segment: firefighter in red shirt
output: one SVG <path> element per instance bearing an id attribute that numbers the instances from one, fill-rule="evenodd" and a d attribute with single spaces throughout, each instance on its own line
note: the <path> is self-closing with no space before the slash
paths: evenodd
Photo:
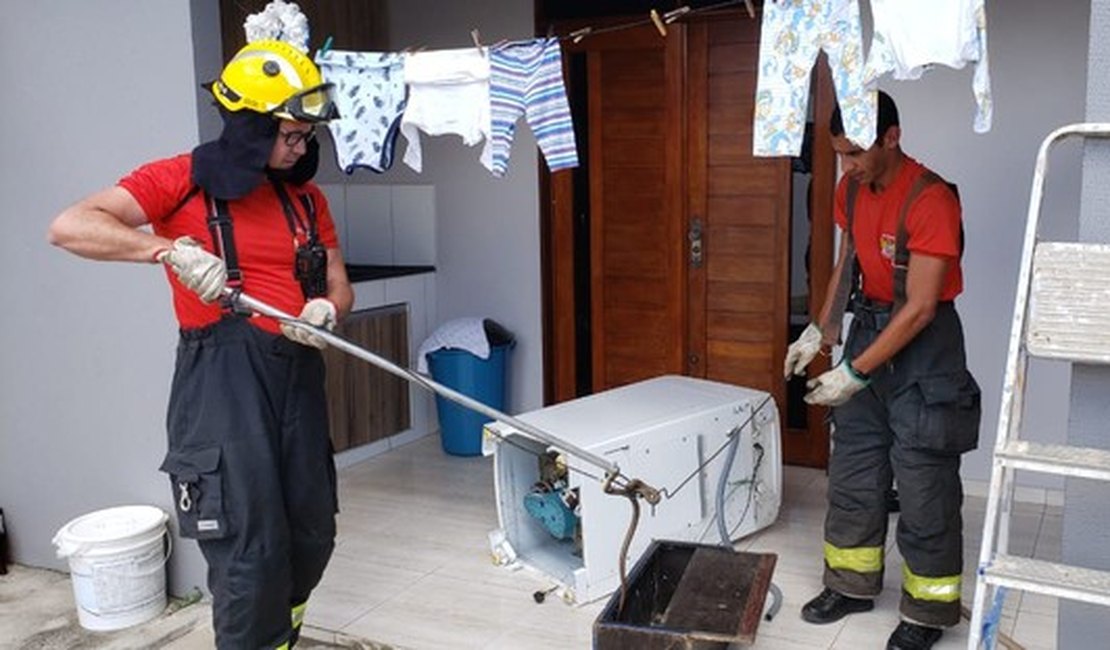
<path id="1" fill-rule="evenodd" d="M 952 301 L 962 292 L 962 234 L 960 205 L 952 187 L 901 150 L 898 111 L 892 99 L 880 91 L 876 142 L 865 150 L 845 138 L 839 108 L 832 115 L 831 130 L 844 175 L 837 188 L 834 214 L 843 234 L 838 261 L 820 317 L 787 349 L 784 375 L 800 374 L 817 354 L 840 342 L 840 324 L 847 304 L 854 315 L 840 363 L 808 383 L 807 403 L 833 406 L 834 434 L 829 468 L 828 507 L 824 538 L 824 591 L 802 608 L 803 619 L 814 624 L 831 623 L 850 613 L 869 611 L 882 587 L 888 515 L 885 496 L 896 480 L 901 506 L 896 535 L 903 560 L 901 622 L 888 640 L 887 649 L 928 649 L 941 637 L 942 629 L 959 623 L 962 562 L 960 455 L 977 447 L 981 391 L 966 367 L 963 331 Z"/>
<path id="2" fill-rule="evenodd" d="M 309 594 L 319 581 L 334 548 L 337 497 L 324 389 L 323 341 L 309 330 L 242 313 L 224 296 L 226 286 L 249 294 L 315 325 L 331 329 L 354 302 L 327 202 L 312 180 L 319 162 L 315 126 L 337 117 L 329 86 L 303 52 L 282 41 L 260 41 L 246 45 L 211 86 L 225 124 L 220 138 L 183 155 L 142 165 L 115 185 L 87 197 L 62 212 L 50 226 L 50 242 L 85 258 L 163 264 L 170 282 L 180 335 L 167 419 L 168 451 L 161 469 L 169 475 L 180 535 L 197 540 L 207 563 L 216 641 L 218 648 L 289 648 L 296 642 Z"/>

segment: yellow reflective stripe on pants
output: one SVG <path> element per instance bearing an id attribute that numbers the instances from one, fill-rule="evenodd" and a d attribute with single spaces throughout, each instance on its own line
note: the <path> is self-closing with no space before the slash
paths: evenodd
<path id="1" fill-rule="evenodd" d="M 862 573 L 873 573 L 883 570 L 883 547 L 838 548 L 825 541 L 824 546 L 824 557 L 829 568 L 836 570 L 847 570 Z"/>
<path id="2" fill-rule="evenodd" d="M 275 650 L 289 650 L 289 643 L 287 642 L 276 647 Z"/>
<path id="3" fill-rule="evenodd" d="M 903 589 L 914 599 L 925 601 L 946 602 L 954 602 L 959 601 L 961 594 L 961 575 L 938 577 L 925 577 L 914 574 L 907 565 L 903 565 Z"/>
<path id="4" fill-rule="evenodd" d="M 307 605 L 307 602 L 305 602 L 293 607 L 291 611 L 291 622 L 294 629 L 300 628 L 303 622 Z"/>

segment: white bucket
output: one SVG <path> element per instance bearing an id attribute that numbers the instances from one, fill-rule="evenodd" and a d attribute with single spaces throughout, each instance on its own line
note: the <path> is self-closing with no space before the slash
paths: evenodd
<path id="1" fill-rule="evenodd" d="M 117 630 L 150 620 L 162 612 L 167 604 L 164 567 L 168 556 L 162 543 L 168 517 L 161 509 L 150 506 L 123 506 L 93 512 L 74 519 L 60 529 L 53 540 L 58 556 L 68 558 L 80 626 L 95 631 Z"/>

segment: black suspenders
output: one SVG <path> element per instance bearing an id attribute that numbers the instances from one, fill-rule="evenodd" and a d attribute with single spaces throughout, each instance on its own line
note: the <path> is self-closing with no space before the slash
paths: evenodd
<path id="1" fill-rule="evenodd" d="M 858 284 L 859 272 L 855 249 L 853 230 L 854 211 L 859 188 L 858 181 L 849 180 L 846 201 L 846 222 L 845 237 L 847 238 L 844 258 L 841 262 L 841 272 L 838 278 L 831 308 L 824 322 L 819 324 L 822 334 L 823 343 L 830 346 L 839 344 L 844 315 L 850 298 L 854 294 Z"/>
<path id="2" fill-rule="evenodd" d="M 221 304 L 226 311 L 242 315 L 250 315 L 249 310 L 245 311 L 240 310 L 234 297 L 241 291 L 243 278 L 235 245 L 233 225 L 227 201 L 214 198 L 205 192 L 206 203 L 208 207 L 207 226 L 213 243 L 214 253 L 223 259 L 227 270 L 227 285 L 232 291 L 232 296 L 221 300 Z M 275 180 L 273 186 L 282 206 L 287 223 L 295 243 L 297 232 L 297 226 L 301 222 L 285 189 L 280 182 Z M 309 246 L 319 247 L 315 203 L 308 194 L 299 196 L 307 218 L 307 227 L 302 226 L 306 233 Z M 297 246 L 298 255 L 301 247 Z"/>
<path id="3" fill-rule="evenodd" d="M 215 253 L 223 259 L 227 272 L 227 286 L 233 291 L 231 296 L 221 298 L 221 305 L 225 311 L 238 315 L 249 316 L 251 311 L 240 309 L 236 297 L 242 290 L 242 274 L 239 264 L 234 240 L 232 223 L 226 200 L 216 199 L 205 192 L 205 197 L 208 208 L 207 224 Z"/>
<path id="4" fill-rule="evenodd" d="M 832 306 L 825 322 L 820 324 L 824 342 L 831 345 L 839 343 L 844 313 L 851 297 L 858 289 L 860 275 L 853 233 L 854 215 L 859 189 L 858 181 L 849 180 L 845 207 L 847 244 L 845 257 L 837 283 Z M 901 207 L 898 221 L 893 268 L 894 299 L 891 314 L 895 314 L 906 302 L 906 283 L 910 253 L 908 249 L 908 232 L 906 228 L 906 220 L 909 210 L 922 191 L 933 184 L 945 182 L 941 177 L 927 169 L 915 181 Z M 958 198 L 955 185 L 949 185 Z M 961 222 L 961 253 L 962 249 L 962 226 Z"/>

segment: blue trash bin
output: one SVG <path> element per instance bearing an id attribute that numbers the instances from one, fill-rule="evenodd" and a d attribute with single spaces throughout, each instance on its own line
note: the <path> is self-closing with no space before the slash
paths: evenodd
<path id="1" fill-rule="evenodd" d="M 513 346 L 512 342 L 499 345 L 491 345 L 490 357 L 484 360 L 466 350 L 450 349 L 441 349 L 428 354 L 427 358 L 432 378 L 437 382 L 453 389 L 499 411 L 505 410 L 509 354 Z M 436 399 L 442 446 L 446 453 L 461 456 L 481 455 L 482 427 L 492 419 L 437 394 Z"/>

